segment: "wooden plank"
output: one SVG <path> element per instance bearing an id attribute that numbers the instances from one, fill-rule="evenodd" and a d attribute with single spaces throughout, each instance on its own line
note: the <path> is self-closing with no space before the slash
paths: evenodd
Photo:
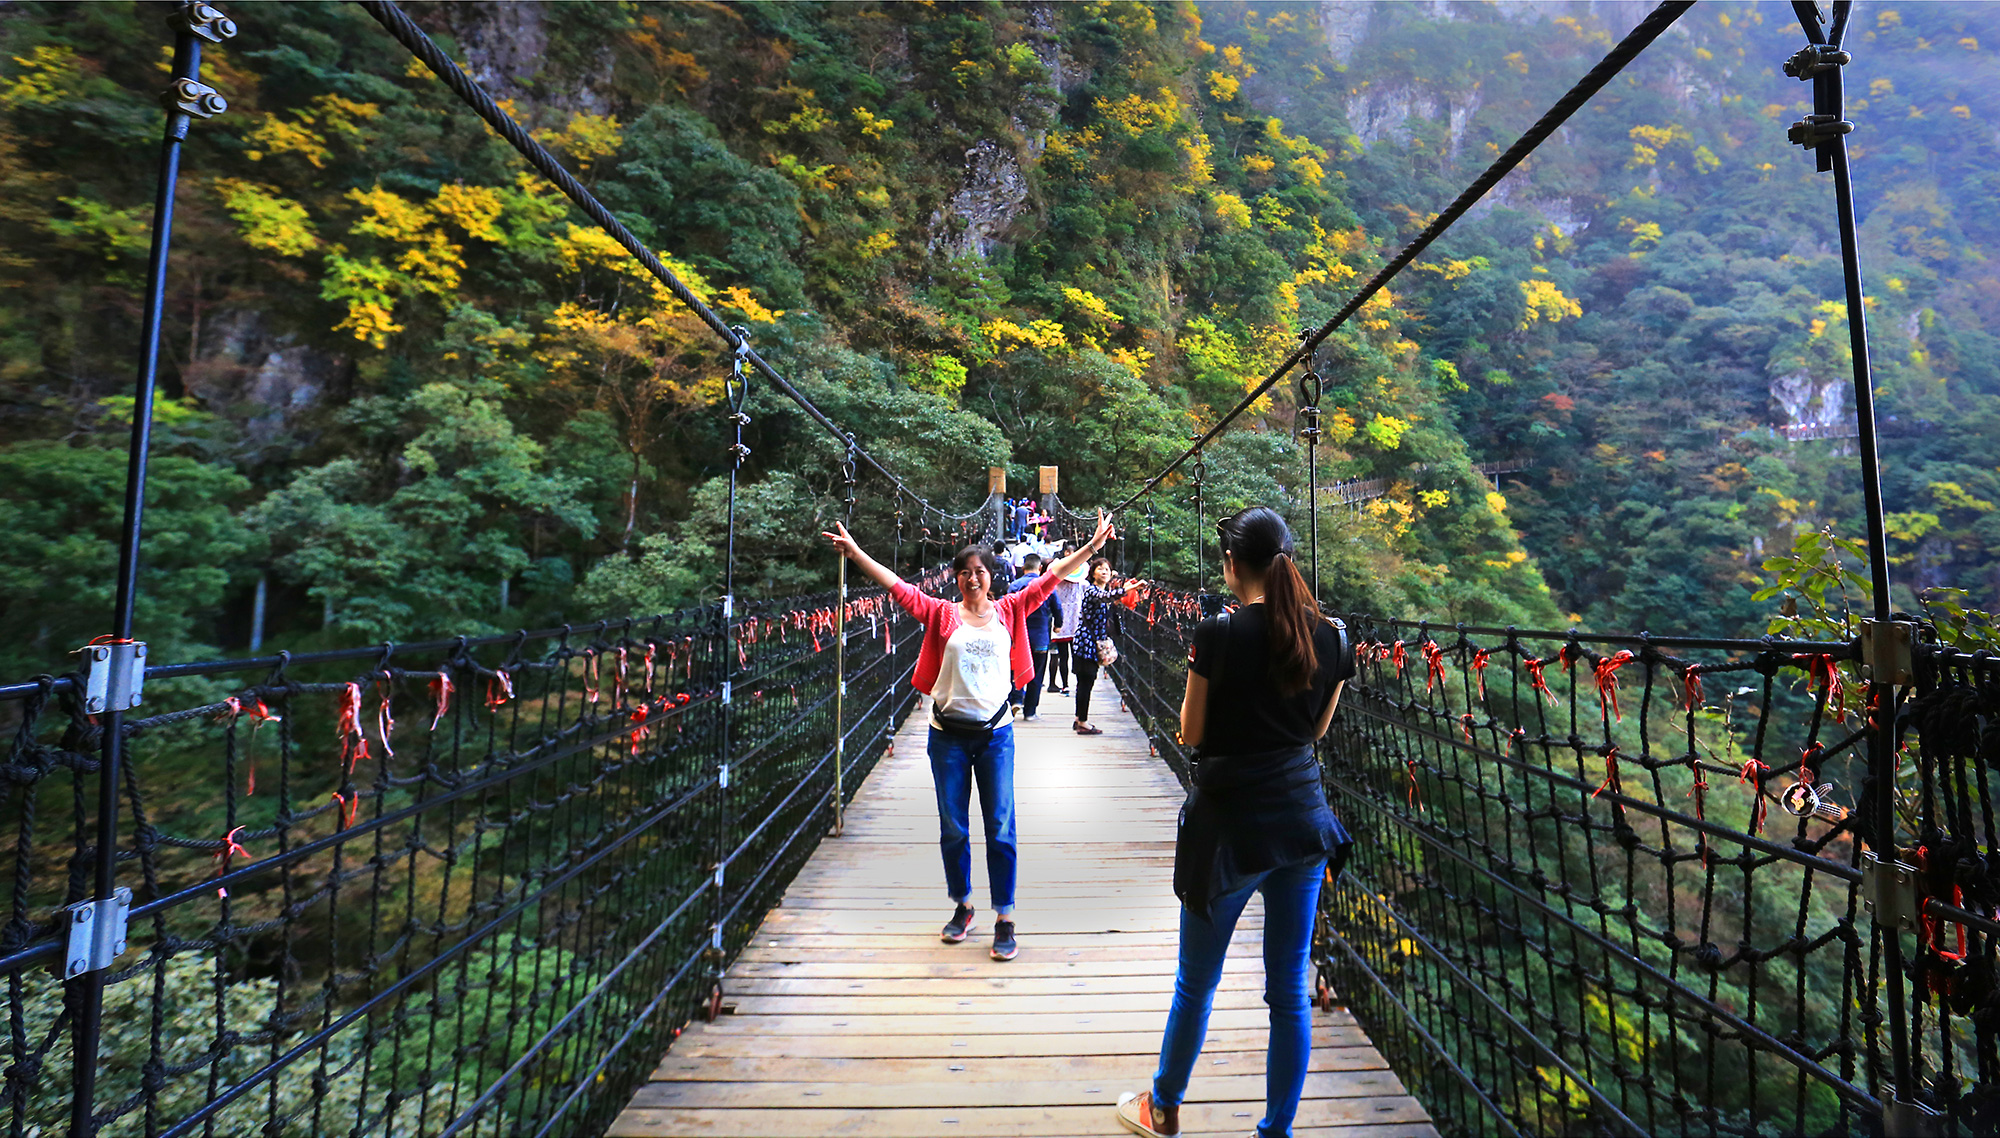
<path id="1" fill-rule="evenodd" d="M 1110 1055 L 1018 1056 L 939 1058 L 863 1058 L 754 1055 L 740 1056 L 686 1055 L 670 1050 L 651 1077 L 655 1080 L 739 1082 L 780 1081 L 870 1083 L 903 1083 L 922 1080 L 952 1080 L 970 1083 L 1003 1083 L 1066 1079 L 1088 1080 L 1148 1077 L 1157 1061 L 1154 1054 Z M 1387 1069 L 1380 1055 L 1357 1029 L 1346 1030 L 1356 1043 L 1341 1047 L 1317 1042 L 1309 1056 L 1309 1072 Z M 1227 1061 L 1219 1068 L 1212 1065 L 1217 1053 L 1205 1049 L 1204 1070 L 1262 1077 L 1265 1071 L 1266 1051 L 1221 1052 Z"/>
<path id="2" fill-rule="evenodd" d="M 873 979 L 735 976 L 727 978 L 726 989 L 732 998 L 767 997 L 789 1000 L 859 995 L 882 998 L 951 999 L 979 995 L 1005 996 L 1010 998 L 1095 996 L 1134 993 L 1153 997 L 1172 994 L 1173 976 L 1165 973 L 1140 976 L 1026 976 L 1011 972 L 1004 974 L 877 978 Z M 1240 969 L 1223 974 L 1217 991 L 1264 991 L 1263 973 Z"/>
<path id="3" fill-rule="evenodd" d="M 1008 963 L 1004 972 L 995 969 L 989 961 L 969 960 L 962 963 L 937 960 L 937 954 L 923 952 L 922 959 L 903 961 L 853 958 L 845 954 L 828 954 L 792 961 L 763 961 L 739 959 L 729 970 L 729 977 L 740 980 L 795 977 L 805 979 L 921 980 L 989 976 L 1001 983 L 1026 977 L 1085 977 L 1089 978 L 1164 977 L 1171 981 L 1176 971 L 1174 960 L 1161 954 L 1125 960 L 1094 952 L 1089 958 L 1019 959 Z M 1254 973 L 1260 986 L 1263 976 L 1261 962 L 1254 957 L 1237 954 L 1224 958 L 1223 977 Z"/>
<path id="4" fill-rule="evenodd" d="M 954 996 L 912 995 L 885 996 L 866 993 L 808 996 L 739 994 L 727 998 L 736 1016 L 803 1015 L 834 1017 L 852 1016 L 993 1015 L 1057 1015 L 1100 1016 L 1110 1013 L 1164 1013 L 1171 995 L 1151 991 L 1124 993 L 1077 992 L 1048 995 L 1009 993 L 967 993 Z M 1218 989 L 1213 1005 L 1214 1011 L 1265 1010 L 1262 987 Z"/>
<path id="5" fill-rule="evenodd" d="M 1021 1058 L 1095 1056 L 1133 1056 L 1157 1060 L 1162 1036 L 1158 1028 L 1145 1031 L 1089 1033 L 1024 1037 L 967 1033 L 952 1035 L 890 1035 L 786 1036 L 781 1039 L 754 1033 L 731 1034 L 709 1030 L 692 1030 L 675 1043 L 668 1055 L 681 1058 L 758 1057 L 779 1054 L 806 1057 L 859 1059 L 882 1058 Z M 1262 1025 L 1249 1029 L 1211 1027 L 1203 1052 L 1203 1068 L 1236 1053 L 1264 1054 L 1268 1046 L 1268 1027 Z M 1349 1024 L 1315 1031 L 1315 1047 L 1366 1044 L 1365 1034 Z"/>
<path id="6" fill-rule="evenodd" d="M 735 1109 L 788 1106 L 822 1109 L 856 1107 L 890 1109 L 916 1108 L 1086 1106 L 1114 1101 L 1122 1089 L 1143 1089 L 1148 1083 L 1148 1071 L 1124 1072 L 1120 1078 L 1040 1079 L 999 1082 L 966 1080 L 949 1071 L 945 1078 L 886 1085 L 840 1081 L 654 1082 L 640 1089 L 631 1102 L 634 1109 L 675 1108 Z M 1387 1070 L 1309 1072 L 1302 1098 L 1377 1098 L 1404 1094 L 1402 1084 Z M 1204 1074 L 1190 1083 L 1190 1098 L 1211 1101 L 1257 1101 L 1265 1094 L 1262 1073 Z"/>
<path id="7" fill-rule="evenodd" d="M 1080 1133 L 1114 1134 L 1115 1093 L 1107 1103 L 1089 1106 L 849 1109 L 777 1108 L 725 1109 L 629 1108 L 607 1132 L 608 1138 L 649 1138 L 653 1136 L 712 1136 L 724 1138 L 815 1138 L 832 1133 L 860 1138 L 935 1138 L 939 1135 L 1019 1136 Z M 1302 1100 L 1296 1121 L 1304 1127 L 1384 1123 L 1424 1123 L 1428 1117 L 1408 1095 L 1376 1097 Z M 1260 1101 L 1188 1102 L 1182 1108 L 1183 1134 L 1238 1133 L 1253 1128 L 1264 1111 Z"/>
<path id="8" fill-rule="evenodd" d="M 1071 1036 L 1083 1033 L 1144 1031 L 1163 1031 L 1168 1010 L 1164 1004 L 1145 1011 L 1117 1011 L 1089 1014 L 1043 1013 L 968 1014 L 953 1012 L 909 1012 L 898 1014 L 775 1015 L 756 1017 L 756 1031 L 767 1036 L 867 1034 L 949 1035 L 959 1038 L 975 1032 L 1001 1036 Z M 1260 1006 L 1254 1009 L 1216 1009 L 1209 1021 L 1211 1028 L 1267 1028 L 1268 1010 Z"/>

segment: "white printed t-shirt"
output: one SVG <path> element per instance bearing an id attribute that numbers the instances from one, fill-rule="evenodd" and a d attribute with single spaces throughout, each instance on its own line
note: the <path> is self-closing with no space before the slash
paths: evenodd
<path id="1" fill-rule="evenodd" d="M 1011 642 L 1005 625 L 996 615 L 984 628 L 974 628 L 962 620 L 946 642 L 933 695 L 932 721 L 935 726 L 946 720 L 956 725 L 982 725 L 1006 706 L 1012 689 L 1010 658 Z"/>

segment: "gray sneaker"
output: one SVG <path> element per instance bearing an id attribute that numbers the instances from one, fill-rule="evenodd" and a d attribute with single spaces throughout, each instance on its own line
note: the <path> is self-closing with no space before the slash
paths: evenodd
<path id="1" fill-rule="evenodd" d="M 993 943 L 989 954 L 995 961 L 1010 961 L 1018 954 L 1018 946 L 1015 936 L 1015 923 L 1010 919 L 1000 919 L 996 921 Z"/>
<path id="2" fill-rule="evenodd" d="M 954 944 L 963 942 L 974 926 L 974 908 L 966 904 L 958 904 L 953 917 L 941 929 L 941 939 L 946 943 Z"/>

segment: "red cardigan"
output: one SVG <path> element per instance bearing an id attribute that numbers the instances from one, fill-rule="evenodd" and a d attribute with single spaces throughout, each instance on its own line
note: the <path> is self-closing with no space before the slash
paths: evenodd
<path id="1" fill-rule="evenodd" d="M 899 582 L 889 590 L 896 603 L 926 628 L 912 680 L 913 686 L 927 695 L 932 693 L 940 670 L 946 642 L 959 625 L 958 603 L 929 595 L 906 582 Z M 1057 585 L 1057 577 L 1045 572 L 1023 589 L 994 599 L 997 615 L 1003 621 L 1010 638 L 1010 662 L 1014 688 L 1024 688 L 1033 680 L 1034 668 L 1025 627 L 1026 616 L 1041 606 Z"/>

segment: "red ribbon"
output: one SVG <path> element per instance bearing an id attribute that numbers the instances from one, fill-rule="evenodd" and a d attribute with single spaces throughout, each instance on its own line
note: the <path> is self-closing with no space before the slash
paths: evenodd
<path id="1" fill-rule="evenodd" d="M 1487 698 L 1486 679 L 1485 671 L 1489 665 L 1490 649 L 1476 649 L 1471 663 L 1471 667 L 1478 681 L 1480 699 L 1483 701 Z"/>
<path id="2" fill-rule="evenodd" d="M 1704 696 L 1700 674 L 1695 665 L 1687 665 L 1682 674 L 1685 709 L 1689 711 L 1697 710 L 1704 703 Z"/>
<path id="3" fill-rule="evenodd" d="M 1615 745 L 1607 748 L 1605 755 L 1606 775 L 1603 781 L 1593 793 L 1592 797 L 1593 801 L 1608 788 L 1615 794 L 1622 794 L 1622 788 L 1619 783 L 1618 764 L 1618 752 Z"/>
<path id="4" fill-rule="evenodd" d="M 214 875 L 219 878 L 227 874 L 234 855 L 250 856 L 246 848 L 237 842 L 237 836 L 247 827 L 237 826 L 229 831 L 221 840 L 223 846 L 212 855 L 220 862 Z M 217 897 L 226 899 L 228 895 L 226 887 L 217 886 Z"/>
<path id="5" fill-rule="evenodd" d="M 350 797 L 337 791 L 330 795 L 330 802 L 336 806 L 339 829 L 343 831 L 351 826 L 358 811 L 360 794 L 358 790 Z"/>
<path id="6" fill-rule="evenodd" d="M 1746 761 L 1739 776 L 1739 784 L 1747 781 L 1752 784 L 1754 801 L 1751 834 L 1761 834 L 1764 825 L 1768 801 L 1762 790 L 1763 777 L 1769 770 L 1767 765 L 1753 757 Z"/>
<path id="7" fill-rule="evenodd" d="M 488 678 L 485 705 L 490 710 L 497 710 L 512 698 L 514 693 L 511 678 L 505 669 L 496 669 L 493 675 Z"/>
<path id="8" fill-rule="evenodd" d="M 1474 744 L 1475 740 L 1472 733 L 1472 728 L 1474 724 L 1474 715 L 1469 711 L 1460 716 L 1462 729 L 1468 744 Z"/>
<path id="9" fill-rule="evenodd" d="M 1964 925 L 1954 922 L 1957 938 L 1957 952 L 1948 951 L 1940 946 L 1939 928 L 1944 919 L 1930 912 L 1926 905 L 1919 917 L 1925 947 L 1940 959 L 1960 964 L 1968 957 Z M 1916 851 L 1917 869 L 1927 874 L 1930 852 L 1927 846 L 1919 846 Z M 1951 903 L 1963 909 L 1964 897 L 1962 887 L 1953 883 Z"/>
<path id="10" fill-rule="evenodd" d="M 1843 685 L 1836 659 L 1831 654 L 1798 654 L 1793 656 L 1794 661 L 1804 661 L 1810 682 L 1816 683 L 1823 700 L 1823 704 L 1832 714 L 1835 722 L 1845 723 L 1847 718 L 1843 695 Z"/>
<path id="11" fill-rule="evenodd" d="M 584 654 L 584 665 L 582 675 L 582 681 L 587 702 L 594 704 L 600 700 L 600 681 L 598 660 L 595 651 L 586 650 Z"/>
<path id="12" fill-rule="evenodd" d="M 445 668 L 441 668 L 427 686 L 436 704 L 436 710 L 430 730 L 434 731 L 449 707 L 450 697 L 456 688 Z M 594 702 L 596 697 L 594 690 L 590 698 Z"/>
<path id="13" fill-rule="evenodd" d="M 630 754 L 636 756 L 639 752 L 642 740 L 648 735 L 650 729 L 643 726 L 648 716 L 648 706 L 641 704 L 632 711 L 631 721 L 635 728 L 629 734 Z"/>
<path id="14" fill-rule="evenodd" d="M 1445 678 L 1444 674 L 1443 651 L 1434 640 L 1426 639 L 1420 646 L 1420 650 L 1425 659 L 1427 667 L 1426 690 L 1427 695 L 1432 692 L 1434 684 L 1441 684 Z"/>
<path id="15" fill-rule="evenodd" d="M 1406 647 L 1404 641 L 1396 640 L 1393 645 L 1388 658 L 1395 668 L 1396 672 L 1400 676 L 1406 657 Z"/>
<path id="16" fill-rule="evenodd" d="M 1621 722 L 1622 712 L 1619 706 L 1616 670 L 1636 658 L 1631 651 L 1621 650 L 1613 655 L 1599 660 L 1594 667 L 1595 682 L 1602 709 L 1608 711 Z"/>
<path id="17" fill-rule="evenodd" d="M 358 683 L 351 682 L 344 685 L 340 702 L 337 728 L 344 781 L 352 775 L 355 765 L 369 757 L 367 737 L 360 727 L 361 693 Z"/>
<path id="18" fill-rule="evenodd" d="M 1533 690 L 1543 693 L 1551 707 L 1558 706 L 1558 700 L 1546 683 L 1543 673 L 1547 661 L 1532 657 L 1524 658 L 1523 663 L 1530 676 Z"/>

